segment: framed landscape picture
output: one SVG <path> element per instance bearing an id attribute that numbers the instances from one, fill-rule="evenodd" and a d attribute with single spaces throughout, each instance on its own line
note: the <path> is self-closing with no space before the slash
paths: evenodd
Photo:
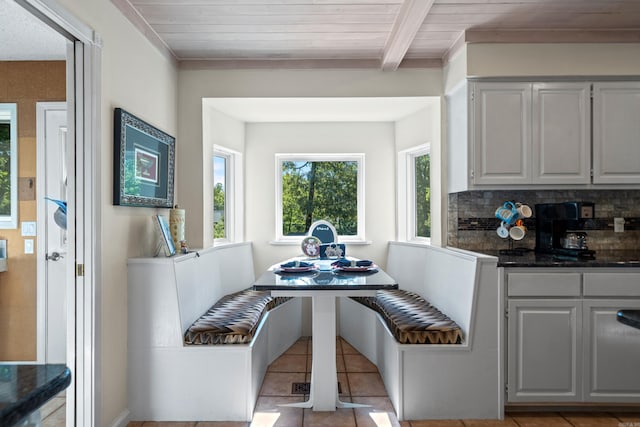
<path id="1" fill-rule="evenodd" d="M 175 138 L 120 108 L 116 108 L 114 112 L 114 175 L 113 204 L 125 206 L 158 207 L 172 208 L 173 204 L 175 157 Z"/>

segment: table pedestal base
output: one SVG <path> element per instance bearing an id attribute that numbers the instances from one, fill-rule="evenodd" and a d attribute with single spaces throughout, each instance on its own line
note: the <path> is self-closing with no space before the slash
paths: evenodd
<path id="1" fill-rule="evenodd" d="M 309 401 L 282 405 L 292 407 L 311 408 L 315 411 L 333 411 L 337 408 L 347 408 L 366 407 L 371 405 L 358 404 L 340 401 L 339 397 L 336 364 L 336 322 L 335 315 L 336 295 L 312 295 L 312 365 Z"/>

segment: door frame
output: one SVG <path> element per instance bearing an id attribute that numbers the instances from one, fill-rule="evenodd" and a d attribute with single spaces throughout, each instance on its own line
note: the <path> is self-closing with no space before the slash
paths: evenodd
<path id="1" fill-rule="evenodd" d="M 66 392 L 67 427 L 80 426 L 93 427 L 101 424 L 99 383 L 100 385 L 100 291 L 101 263 L 98 245 L 100 237 L 100 149 L 101 52 L 102 42 L 100 36 L 53 0 L 14 0 L 20 5 L 69 40 L 67 59 L 67 108 L 69 145 L 68 156 L 69 188 L 73 189 L 69 195 L 68 223 L 69 257 L 75 256 L 75 263 L 68 262 L 67 276 L 69 280 L 67 332 L 67 362 L 72 374 L 72 381 Z"/>
<path id="2" fill-rule="evenodd" d="M 46 237 L 44 229 L 41 225 L 46 222 L 45 216 L 47 212 L 46 205 L 46 201 L 42 198 L 45 194 L 46 158 L 46 137 L 46 119 L 45 121 L 47 111 L 67 109 L 67 102 L 36 102 L 36 163 L 37 167 L 36 178 L 36 194 L 38 195 L 37 206 L 37 240 L 38 256 L 36 257 L 37 267 L 37 310 L 37 331 L 36 335 L 37 339 L 37 346 L 36 359 L 38 364 L 45 363 L 47 335 L 46 318 L 48 308 L 47 301 L 47 260 L 41 255 L 45 247 Z"/>

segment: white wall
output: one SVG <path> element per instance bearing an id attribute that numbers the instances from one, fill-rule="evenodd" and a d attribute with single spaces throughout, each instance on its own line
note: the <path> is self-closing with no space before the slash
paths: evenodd
<path id="1" fill-rule="evenodd" d="M 186 232 L 187 241 L 191 247 L 204 247 L 204 232 L 202 218 L 195 216 L 204 211 L 203 198 L 199 195 L 203 192 L 202 184 L 205 171 L 194 166 L 202 163 L 203 147 L 202 99 L 209 97 L 354 97 L 369 96 L 373 97 L 416 96 L 440 96 L 441 90 L 441 69 L 403 69 L 393 72 L 384 72 L 377 70 L 213 70 L 184 68 L 178 71 L 178 120 L 179 124 L 178 145 L 178 169 L 183 171 L 188 170 L 189 178 L 178 183 L 178 192 L 181 206 L 185 208 L 187 217 Z M 245 188 L 249 189 L 251 184 L 245 180 Z M 247 166 L 245 173 L 248 177 L 251 172 Z M 194 222 L 188 219 L 194 214 Z"/>
<path id="2" fill-rule="evenodd" d="M 102 263 L 102 275 L 96 285 L 100 287 L 101 300 L 101 328 L 97 333 L 100 340 L 99 347 L 101 351 L 97 386 L 100 390 L 99 397 L 100 425 L 109 425 L 127 410 L 127 275 L 126 266 L 128 258 L 152 255 L 154 233 L 150 219 L 157 209 L 118 207 L 112 205 L 113 165 L 113 108 L 120 107 L 174 136 L 177 134 L 177 67 L 150 44 L 108 0 L 59 0 L 60 4 L 98 33 L 103 40 L 102 59 L 101 114 L 99 118 L 101 129 L 101 141 L 96 141 L 101 171 L 101 182 L 102 228 L 97 239 Z M 165 209 L 162 213 L 169 215 Z"/>
<path id="3" fill-rule="evenodd" d="M 432 215 L 431 243 L 435 245 L 441 245 L 443 227 L 441 227 L 442 217 L 441 208 L 443 204 L 442 193 L 439 188 L 441 184 L 440 176 L 442 169 L 441 127 L 440 106 L 440 98 L 435 98 L 431 104 L 426 108 L 397 121 L 395 125 L 395 140 L 396 153 L 426 143 L 430 143 Z"/>
<path id="4" fill-rule="evenodd" d="M 207 104 L 206 99 L 203 103 L 203 119 L 202 169 L 205 180 L 203 185 L 202 198 L 203 207 L 213 207 L 213 148 L 214 144 L 242 153 L 244 152 L 245 129 L 245 123 L 226 114 Z M 213 246 L 213 216 L 212 208 L 198 212 L 191 210 L 185 214 L 187 224 L 201 223 L 203 232 L 203 247 Z M 192 179 L 191 174 L 197 175 L 198 168 L 193 168 L 188 171 L 183 171 L 185 175 L 189 174 L 189 183 Z M 188 239 L 190 231 L 186 230 L 188 242 L 195 239 Z"/>
<path id="5" fill-rule="evenodd" d="M 640 75 L 640 44 L 560 44 L 486 44 L 480 43 L 467 45 L 467 75 L 471 77 L 510 76 L 589 76 Z"/>
<path id="6" fill-rule="evenodd" d="M 254 243 L 254 266 L 258 272 L 283 259 L 301 254 L 300 246 L 276 246 L 269 243 L 275 239 L 275 190 L 276 176 L 275 153 L 365 153 L 365 238 L 373 243 L 369 245 L 347 245 L 347 254 L 372 260 L 384 266 L 388 241 L 395 239 L 395 161 L 394 124 L 390 122 L 345 122 L 341 123 L 246 123 L 245 186 L 246 238 Z"/>

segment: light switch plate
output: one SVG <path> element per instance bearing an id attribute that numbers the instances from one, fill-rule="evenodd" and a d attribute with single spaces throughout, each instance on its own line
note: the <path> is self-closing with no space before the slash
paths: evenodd
<path id="1" fill-rule="evenodd" d="M 24 242 L 24 253 L 27 254 L 33 254 L 34 252 L 34 240 L 32 239 L 25 239 Z"/>
<path id="2" fill-rule="evenodd" d="M 624 231 L 624 222 L 625 224 L 624 218 L 614 218 L 614 232 L 619 233 L 625 232 Z"/>
<path id="3" fill-rule="evenodd" d="M 36 222 L 30 221 L 25 221 L 21 222 L 21 235 L 26 237 L 29 236 L 36 236 Z"/>

